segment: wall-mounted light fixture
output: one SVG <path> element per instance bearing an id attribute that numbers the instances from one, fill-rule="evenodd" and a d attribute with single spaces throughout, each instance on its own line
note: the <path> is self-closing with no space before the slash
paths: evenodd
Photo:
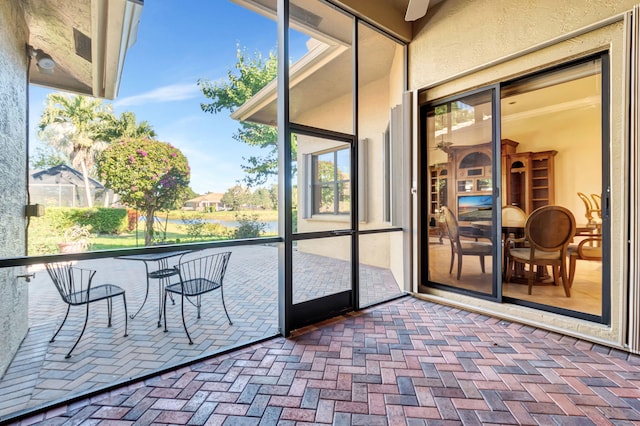
<path id="1" fill-rule="evenodd" d="M 41 73 L 49 74 L 53 74 L 56 63 L 49 54 L 40 49 L 35 49 L 29 45 L 29 54 L 32 60 L 36 61 L 36 65 L 38 69 Z"/>
<path id="2" fill-rule="evenodd" d="M 45 215 L 45 209 L 44 205 L 38 204 L 27 204 L 29 205 L 25 205 L 25 209 L 24 212 L 26 217 L 41 217 Z"/>

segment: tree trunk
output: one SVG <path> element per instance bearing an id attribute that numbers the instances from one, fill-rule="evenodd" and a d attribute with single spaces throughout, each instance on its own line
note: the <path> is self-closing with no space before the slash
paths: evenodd
<path id="1" fill-rule="evenodd" d="M 83 159 L 81 162 L 81 166 L 82 172 L 85 188 L 85 193 L 86 197 L 87 205 L 89 208 L 93 207 L 93 198 L 90 189 L 89 183 L 88 170 L 86 164 L 86 163 Z"/>
<path id="2" fill-rule="evenodd" d="M 154 227 L 154 210 L 145 212 L 146 216 L 145 231 L 145 246 L 149 246 L 153 243 Z"/>

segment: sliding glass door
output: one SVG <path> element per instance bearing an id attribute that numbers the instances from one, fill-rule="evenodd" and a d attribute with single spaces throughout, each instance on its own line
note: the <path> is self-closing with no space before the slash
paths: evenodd
<path id="1" fill-rule="evenodd" d="M 608 54 L 601 53 L 501 84 L 498 89 L 490 88 L 428 103 L 421 110 L 421 139 L 423 199 L 421 204 L 423 261 L 422 285 L 466 293 L 606 323 L 610 317 L 609 284 L 609 183 Z"/>
<path id="2" fill-rule="evenodd" d="M 423 185 L 428 190 L 423 205 L 423 214 L 426 222 L 423 241 L 427 241 L 426 252 L 427 277 L 431 283 L 448 287 L 456 290 L 480 294 L 491 297 L 496 297 L 496 272 L 501 267 L 497 259 L 499 251 L 496 229 L 499 202 L 496 196 L 496 163 L 494 159 L 499 157 L 499 148 L 496 143 L 499 138 L 495 123 L 497 90 L 492 88 L 427 105 L 423 110 L 423 119 L 426 135 L 426 146 L 423 151 L 428 169 L 423 175 Z"/>

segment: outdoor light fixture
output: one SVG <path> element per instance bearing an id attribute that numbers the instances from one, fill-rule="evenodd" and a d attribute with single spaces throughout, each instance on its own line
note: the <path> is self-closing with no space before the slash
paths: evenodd
<path id="1" fill-rule="evenodd" d="M 40 204 L 27 204 L 29 205 L 25 205 L 25 207 L 24 212 L 26 217 L 41 217 L 45 215 L 45 206 Z"/>
<path id="2" fill-rule="evenodd" d="M 53 74 L 54 70 L 56 64 L 52 57 L 40 49 L 35 49 L 29 45 L 29 54 L 32 59 L 36 61 L 36 65 L 39 71 L 46 74 Z"/>
<path id="3" fill-rule="evenodd" d="M 47 54 L 41 51 L 40 50 L 36 58 L 37 60 L 37 66 L 40 72 L 49 74 L 53 73 L 55 66 L 55 61 Z"/>

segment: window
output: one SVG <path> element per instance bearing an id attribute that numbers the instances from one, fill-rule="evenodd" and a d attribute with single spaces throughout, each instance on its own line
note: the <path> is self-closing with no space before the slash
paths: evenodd
<path id="1" fill-rule="evenodd" d="M 313 214 L 349 214 L 351 209 L 350 182 L 350 160 L 349 149 L 341 149 L 312 155 L 312 177 L 313 181 L 312 190 L 312 202 Z"/>

